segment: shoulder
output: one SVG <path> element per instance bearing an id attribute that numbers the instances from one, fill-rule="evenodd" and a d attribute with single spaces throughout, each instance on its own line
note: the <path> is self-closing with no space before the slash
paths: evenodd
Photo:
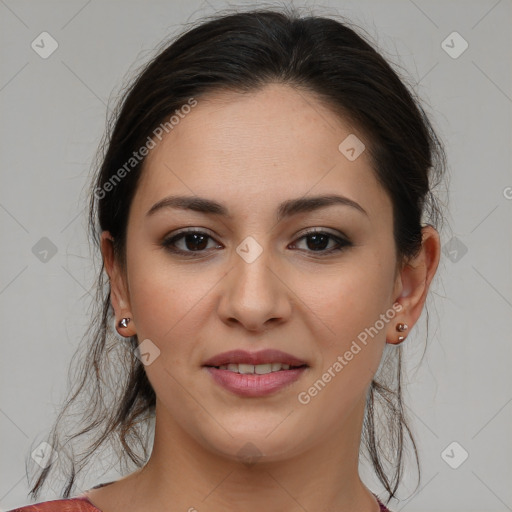
<path id="1" fill-rule="evenodd" d="M 62 499 L 43 502 L 20 507 L 6 512 L 98 512 L 98 509 L 88 501 L 87 497 L 82 496 L 74 498 Z"/>

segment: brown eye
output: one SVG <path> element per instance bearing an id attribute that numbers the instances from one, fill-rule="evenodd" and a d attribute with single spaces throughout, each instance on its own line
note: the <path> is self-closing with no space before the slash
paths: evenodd
<path id="1" fill-rule="evenodd" d="M 198 231 L 188 230 L 168 238 L 163 241 L 162 244 L 165 248 L 172 252 L 185 254 L 206 252 L 205 251 L 208 247 L 208 243 L 209 239 L 213 240 L 211 236 L 204 232 Z M 181 242 L 181 247 L 176 246 Z"/>
<path id="2" fill-rule="evenodd" d="M 306 251 L 324 254 L 327 254 L 344 249 L 344 248 L 353 245 L 347 240 L 327 232 L 321 231 L 312 231 L 305 234 L 297 240 L 306 240 Z M 329 247 L 329 243 L 334 243 L 334 246 Z"/>

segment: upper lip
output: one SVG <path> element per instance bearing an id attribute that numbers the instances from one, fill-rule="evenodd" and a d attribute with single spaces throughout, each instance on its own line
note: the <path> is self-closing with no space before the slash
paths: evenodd
<path id="1" fill-rule="evenodd" d="M 229 364 L 250 364 L 255 365 L 273 363 L 279 363 L 288 364 L 291 366 L 300 366 L 307 365 L 306 362 L 290 354 L 274 349 L 267 349 L 256 352 L 250 352 L 239 349 L 221 353 L 216 355 L 204 362 L 203 366 L 219 366 Z"/>

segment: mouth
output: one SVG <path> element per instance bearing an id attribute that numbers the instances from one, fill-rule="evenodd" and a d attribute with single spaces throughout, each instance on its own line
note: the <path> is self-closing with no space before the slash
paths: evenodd
<path id="1" fill-rule="evenodd" d="M 220 369 L 226 369 L 240 373 L 269 373 L 273 371 L 287 370 L 291 367 L 298 368 L 296 367 L 308 366 L 306 361 L 287 353 L 274 349 L 266 349 L 255 352 L 251 352 L 239 349 L 218 354 L 212 357 L 203 363 L 203 366 L 214 367 Z"/>
<path id="2" fill-rule="evenodd" d="M 304 373 L 309 366 L 306 362 L 292 355 L 276 350 L 271 349 L 252 353 L 242 350 L 238 350 L 222 353 L 206 361 L 203 365 L 215 382 L 225 389 L 235 394 L 245 397 L 258 397 L 276 393 L 298 380 Z"/>
<path id="3" fill-rule="evenodd" d="M 251 374 L 262 375 L 282 371 L 294 370 L 300 368 L 306 368 L 307 364 L 299 365 L 293 365 L 277 362 L 271 362 L 273 363 L 256 364 L 258 365 L 248 364 L 239 364 L 233 363 L 216 366 L 205 365 L 206 367 L 229 371 L 240 374 Z"/>

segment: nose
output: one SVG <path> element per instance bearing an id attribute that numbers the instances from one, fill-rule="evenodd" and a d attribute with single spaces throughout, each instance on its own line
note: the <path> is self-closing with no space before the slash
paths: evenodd
<path id="1" fill-rule="evenodd" d="M 283 271 L 279 269 L 277 265 L 273 264 L 269 249 L 265 249 L 254 261 L 249 262 L 237 254 L 234 255 L 234 265 L 223 280 L 220 291 L 221 296 L 218 308 L 218 313 L 223 321 L 229 325 L 238 324 L 244 327 L 247 331 L 256 332 L 263 332 L 273 325 L 280 325 L 289 319 L 292 309 L 291 296 L 292 292 L 287 285 Z"/>

